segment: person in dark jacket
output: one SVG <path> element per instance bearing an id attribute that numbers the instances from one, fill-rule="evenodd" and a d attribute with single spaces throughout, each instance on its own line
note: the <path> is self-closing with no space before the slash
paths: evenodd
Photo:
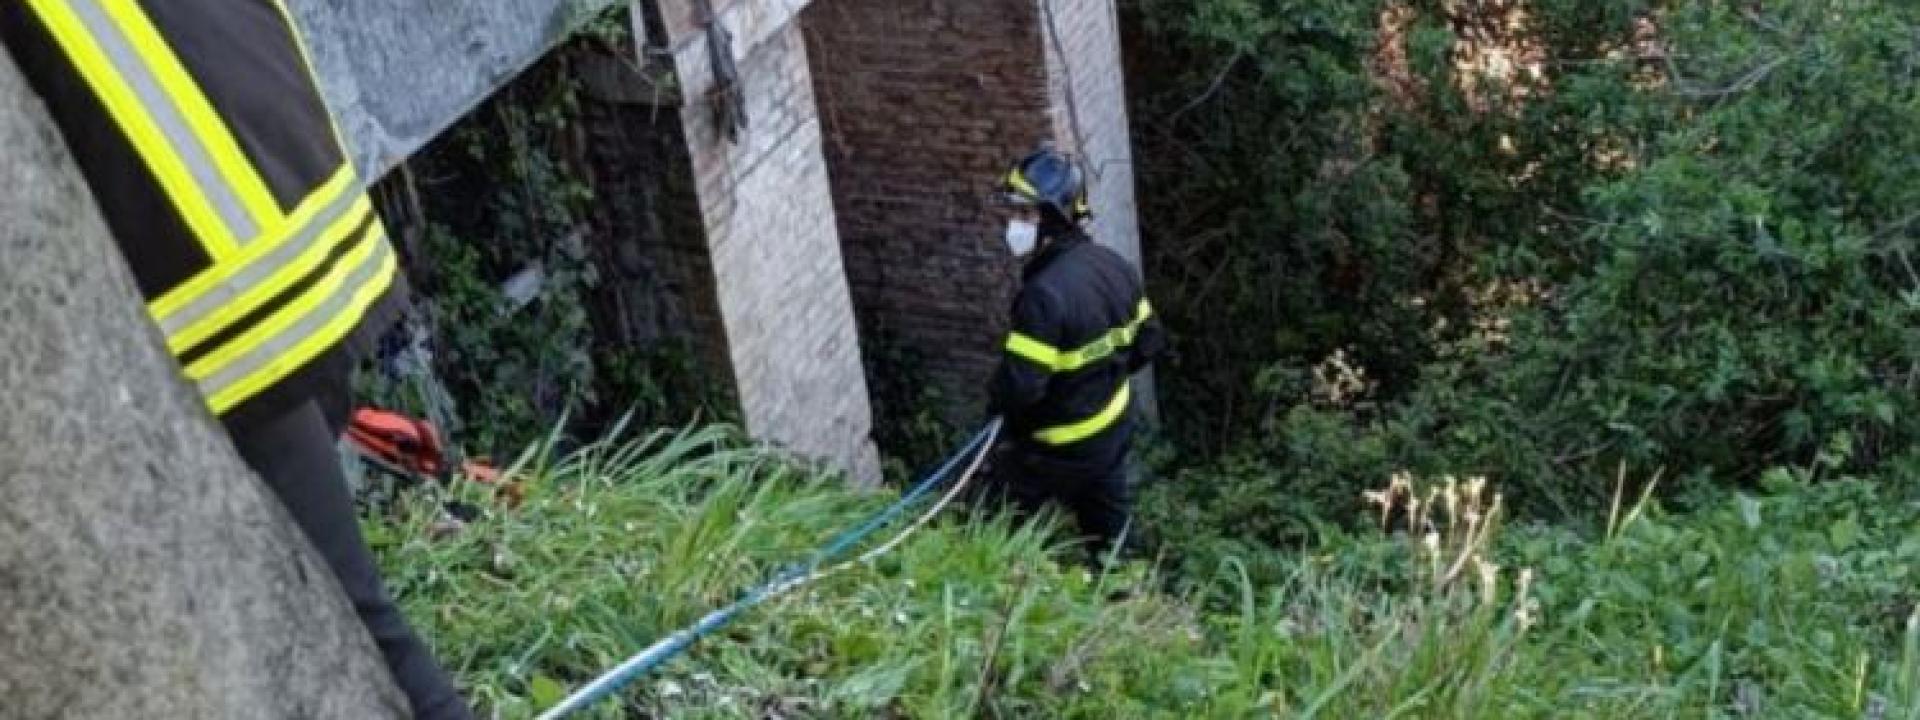
<path id="1" fill-rule="evenodd" d="M 1005 177 L 1001 196 L 1011 211 L 1005 238 L 1013 256 L 1023 259 L 1022 286 L 1013 304 L 1010 331 L 990 387 L 990 411 L 1005 417 L 1004 442 L 994 464 L 993 491 L 1025 513 L 1037 512 L 1050 501 L 1061 505 L 1073 514 L 1095 560 L 1123 547 L 1131 519 L 1129 456 L 1138 418 L 1130 378 L 1153 362 L 1167 347 L 1165 334 L 1144 292 L 1139 273 L 1124 257 L 1090 239 L 1084 227 L 1091 216 L 1083 175 L 1069 158 L 1045 146 L 1018 162 Z"/>
<path id="2" fill-rule="evenodd" d="M 387 594 L 359 529 L 335 445 L 350 409 L 349 370 L 406 307 L 397 258 L 343 148 L 293 27 L 278 0 L 13 0 L 0 3 L 0 38 L 48 108 L 72 153 L 182 375 L 224 425 L 240 455 L 277 496 L 332 570 L 419 718 L 471 718 L 471 711 Z"/>

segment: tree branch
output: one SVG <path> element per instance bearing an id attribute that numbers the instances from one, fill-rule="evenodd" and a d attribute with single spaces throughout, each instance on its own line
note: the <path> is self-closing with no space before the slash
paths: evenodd
<path id="1" fill-rule="evenodd" d="M 1169 115 L 1167 122 L 1170 126 L 1182 116 L 1208 100 L 1218 92 L 1231 72 L 1245 57 L 1244 51 L 1237 51 L 1217 73 L 1207 89 L 1197 96 Z"/>

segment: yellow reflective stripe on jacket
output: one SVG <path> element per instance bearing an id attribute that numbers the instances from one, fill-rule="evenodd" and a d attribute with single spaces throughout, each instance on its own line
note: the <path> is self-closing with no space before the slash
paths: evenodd
<path id="1" fill-rule="evenodd" d="M 1009 335 L 1005 347 L 1007 351 L 1041 366 L 1050 369 L 1059 363 L 1062 352 L 1043 342 L 1021 333 L 1015 332 Z"/>
<path id="2" fill-rule="evenodd" d="M 237 237 L 253 233 L 252 220 L 236 197 L 220 190 L 222 183 L 210 157 L 194 152 L 186 120 L 163 94 L 160 84 L 139 62 L 131 44 L 95 2 L 86 0 L 28 0 L 34 11 L 148 167 L 189 228 L 215 259 L 230 254 L 237 246 Z"/>
<path id="3" fill-rule="evenodd" d="M 203 250 L 208 262 L 187 279 L 161 291 L 148 304 L 148 311 L 214 412 L 223 414 L 311 363 L 351 333 L 369 309 L 391 287 L 398 272 L 397 258 L 347 157 L 315 187 L 283 188 L 277 197 L 233 130 L 247 120 L 248 106 L 218 107 L 152 15 L 136 0 L 23 0 L 128 143 L 132 161 L 145 169 L 182 221 L 186 236 L 161 238 L 188 254 Z M 312 64 L 284 3 L 273 0 L 311 81 Z M 319 86 L 260 89 L 259 101 L 273 102 L 283 94 L 298 102 Z M 277 198 L 303 193 L 305 197 L 284 212 Z M 334 145 L 342 146 L 338 123 L 326 116 Z M 243 53 L 223 58 L 223 62 L 245 62 Z"/>
<path id="4" fill-rule="evenodd" d="M 329 180 L 302 202 L 280 230 L 276 238 L 244 247 L 240 254 L 205 270 L 148 305 L 172 352 L 181 352 L 218 333 L 222 328 L 244 317 L 304 277 L 373 212 L 369 199 L 360 191 L 350 167 L 344 165 Z"/>
<path id="5" fill-rule="evenodd" d="M 1126 411 L 1130 402 L 1130 382 L 1123 381 L 1105 408 L 1095 415 L 1082 421 L 1040 430 L 1035 433 L 1034 437 L 1041 442 L 1051 445 L 1067 445 L 1087 439 L 1111 427 Z"/>
<path id="6" fill-rule="evenodd" d="M 234 239 L 243 244 L 253 241 L 261 229 L 274 227 L 281 213 L 264 180 L 246 157 L 233 134 L 137 2 L 109 1 L 101 4 L 132 46 L 149 72 L 157 79 L 165 96 L 174 103 L 182 114 L 200 148 L 210 156 L 224 183 L 250 214 L 256 226 L 256 233 L 235 232 Z M 70 0 L 77 6 L 100 0 Z"/>
<path id="7" fill-rule="evenodd" d="M 1083 368 L 1105 359 L 1117 351 L 1131 346 L 1136 339 L 1140 330 L 1153 314 L 1150 304 L 1144 297 L 1137 305 L 1134 318 L 1127 324 L 1113 329 L 1094 341 L 1072 351 L 1064 351 L 1022 333 L 1014 332 L 1009 335 L 1005 345 L 1007 351 L 1054 372 L 1069 372 Z"/>
<path id="8" fill-rule="evenodd" d="M 215 413 L 222 413 L 297 370 L 345 337 L 359 321 L 366 310 L 390 285 L 397 270 L 397 260 L 378 221 L 368 227 L 354 248 L 318 283 L 225 346 L 188 366 L 186 376 L 197 382 Z"/>

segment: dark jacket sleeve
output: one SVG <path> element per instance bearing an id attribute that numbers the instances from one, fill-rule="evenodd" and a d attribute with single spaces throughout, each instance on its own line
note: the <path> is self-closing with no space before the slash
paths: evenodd
<path id="1" fill-rule="evenodd" d="M 1014 338 L 1023 337 L 1053 348 L 1060 347 L 1062 328 L 1053 306 L 1044 293 L 1030 289 L 1022 292 L 1016 300 L 1008 339 L 1003 345 L 1000 361 L 990 385 L 989 412 L 1013 419 L 1044 398 L 1053 369 L 1016 350 Z"/>
<path id="2" fill-rule="evenodd" d="M 1153 312 L 1141 327 L 1127 361 L 1128 374 L 1137 373 L 1148 365 L 1157 361 L 1165 355 L 1169 345 L 1168 338 L 1157 312 Z"/>

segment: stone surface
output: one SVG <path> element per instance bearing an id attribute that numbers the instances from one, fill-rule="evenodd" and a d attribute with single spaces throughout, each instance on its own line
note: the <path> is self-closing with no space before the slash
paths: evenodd
<path id="1" fill-rule="evenodd" d="M 0 600 L 0 716 L 11 718 L 400 718 L 407 710 L 384 665 L 330 573 L 275 499 L 242 464 L 198 397 L 180 378 L 63 144 L 5 52 L 0 54 L 0 419 Z"/>
<path id="2" fill-rule="evenodd" d="M 582 165 L 599 201 L 591 207 L 589 241 L 600 277 L 589 292 L 595 326 L 602 342 L 628 348 L 687 347 L 714 382 L 730 388 L 733 377 L 725 329 L 717 298 L 714 272 L 677 105 L 678 92 L 663 98 L 664 87 L 647 82 L 626 63 L 607 54 L 576 52 L 573 66 L 588 82 L 588 91 L 581 99 Z"/>
<path id="3" fill-rule="evenodd" d="M 616 0 L 487 0 L 483 2 L 423 2 L 416 0 L 287 0 L 321 80 L 320 85 L 364 180 L 372 181 L 425 144 L 549 50 L 587 18 L 613 4 Z"/>
<path id="4" fill-rule="evenodd" d="M 1131 145 L 1115 0 L 1032 0 L 1039 3 L 1055 137 L 1059 138 L 1061 147 L 1078 153 L 1088 166 L 1090 203 L 1096 209 L 1091 231 L 1096 240 L 1140 265 L 1139 236 Z"/>

